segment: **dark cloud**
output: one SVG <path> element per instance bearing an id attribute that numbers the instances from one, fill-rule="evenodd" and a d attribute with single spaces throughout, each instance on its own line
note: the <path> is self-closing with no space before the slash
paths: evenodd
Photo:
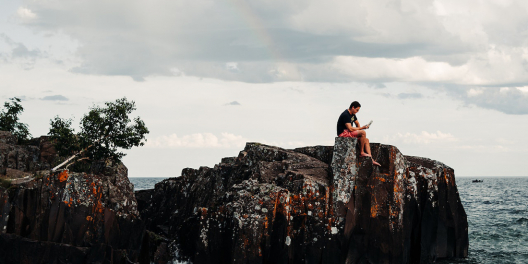
<path id="1" fill-rule="evenodd" d="M 453 85 L 445 85 L 442 87 L 433 87 L 433 89 L 446 92 L 450 96 L 462 101 L 466 106 L 473 105 L 482 108 L 495 110 L 506 114 L 517 115 L 528 115 L 528 92 L 515 87 L 504 87 L 500 88 L 494 87 L 476 87 L 470 88 Z"/>
<path id="2" fill-rule="evenodd" d="M 401 99 L 418 99 L 423 98 L 423 95 L 419 93 L 400 93 L 399 95 L 398 93 L 398 98 Z"/>
<path id="3" fill-rule="evenodd" d="M 324 24 L 318 16 L 308 17 L 299 25 L 292 24 L 292 19 L 314 4 L 313 2 L 295 1 L 288 3 L 261 1 L 248 2 L 253 20 L 248 22 L 247 16 L 231 5 L 220 2 L 184 4 L 187 8 L 169 1 L 162 8 L 152 7 L 151 12 L 144 12 L 146 4 L 130 3 L 124 11 L 120 5 L 111 5 L 104 1 L 96 1 L 77 4 L 68 3 L 59 9 L 46 3 L 28 3 L 28 7 L 39 17 L 26 24 L 47 32 L 63 31 L 81 43 L 77 53 L 83 62 L 71 71 L 84 74 L 123 75 L 130 76 L 138 82 L 150 75 L 173 75 L 172 69 L 177 69 L 187 75 L 250 82 L 266 82 L 300 80 L 305 81 L 358 81 L 345 74 L 337 72 L 325 65 L 337 56 L 351 56 L 375 58 L 405 58 L 428 55 L 443 56 L 468 52 L 469 48 L 458 39 L 454 38 L 436 22 L 418 27 L 420 32 L 413 31 L 412 41 L 397 41 L 391 42 L 359 40 L 361 36 L 379 34 L 362 24 L 369 12 L 360 12 L 353 22 L 358 24 L 355 29 L 337 29 L 331 24 Z M 288 63 L 296 66 L 297 77 L 280 75 L 275 69 L 277 63 Z M 311 25 L 322 24 L 331 31 L 310 30 Z M 348 23 L 340 23 L 337 27 L 349 28 Z M 404 27 L 413 27 L 419 23 L 412 23 Z M 434 32 L 434 42 L 429 36 Z M 384 12 L 393 12 L 392 7 Z M 97 21 L 93 21 L 92 17 L 98 17 Z M 200 17 L 209 17 L 205 21 Z M 334 3 L 333 8 L 340 8 Z"/>
<path id="4" fill-rule="evenodd" d="M 383 83 L 367 83 L 368 86 L 372 88 L 379 89 L 387 88 L 385 87 L 387 86 Z"/>
<path id="5" fill-rule="evenodd" d="M 15 58 L 36 58 L 41 56 L 41 53 L 39 49 L 30 50 L 24 45 L 20 43 L 17 43 L 16 47 L 12 50 L 12 56 Z"/>
<path id="6" fill-rule="evenodd" d="M 1 39 L 7 44 L 12 47 L 11 56 L 13 58 L 34 58 L 41 57 L 42 53 L 39 49 L 33 49 L 31 50 L 27 48 L 24 44 L 17 42 L 13 41 L 11 38 L 6 35 L 2 33 L 0 33 L 0 39 Z"/>
<path id="7" fill-rule="evenodd" d="M 52 101 L 68 101 L 69 99 L 61 95 L 54 95 L 52 96 L 46 96 L 42 98 L 41 99 L 41 100 Z"/>
<path id="8" fill-rule="evenodd" d="M 314 0 L 271 1 L 267 0 L 239 1 L 162 1 L 157 5 L 142 1 L 130 1 L 123 5 L 101 0 L 64 2 L 59 7 L 47 1 L 25 1 L 23 6 L 38 16 L 33 19 L 25 20 L 24 24 L 44 33 L 61 32 L 78 42 L 77 55 L 80 62 L 72 71 L 85 74 L 130 76 L 137 81 L 144 81 L 146 76 L 157 75 L 180 75 L 258 83 L 282 81 L 336 82 L 371 82 L 376 84 L 373 88 L 384 88 L 383 82 L 424 82 L 483 84 L 528 81 L 523 59 L 511 60 L 508 58 L 523 58 L 522 52 L 526 38 L 525 30 L 527 19 L 522 8 L 515 8 L 513 4 L 507 8 L 497 8 L 485 1 L 469 8 L 463 4 L 454 4 L 444 8 L 436 1 L 416 1 L 402 9 L 398 1 L 380 5 L 377 1 L 330 1 L 324 5 Z M 37 56 L 37 50 L 32 50 L 20 45 L 14 53 L 21 56 Z M 489 10 L 489 16 L 473 18 L 467 10 Z M 444 18 L 454 10 L 457 15 L 448 21 Z M 502 59 L 507 60 L 504 67 L 499 63 Z M 495 69 L 507 69 L 505 74 Z M 482 17 L 495 17 L 489 21 Z M 353 65 L 354 71 L 346 71 Z M 379 67 L 390 64 L 394 67 Z M 344 16 L 342 10 L 348 10 Z"/>
<path id="9" fill-rule="evenodd" d="M 463 98 L 467 104 L 472 104 L 484 108 L 493 109 L 507 114 L 518 115 L 524 115 L 528 114 L 528 93 L 523 92 L 516 88 L 486 88 L 482 90 L 482 93 L 473 95 L 467 94 L 463 96 Z"/>
<path id="10" fill-rule="evenodd" d="M 79 48 L 78 53 L 83 59 L 82 65 L 71 70 L 77 73 L 111 75 L 128 75 L 139 81 L 143 81 L 144 77 L 155 74 L 171 75 L 170 68 L 177 68 L 187 75 L 253 82 L 271 82 L 283 79 L 275 77 L 272 70 L 277 61 L 296 64 L 308 81 L 324 81 L 329 80 L 338 81 L 342 78 L 346 81 L 352 80 L 345 75 L 341 76 L 333 70 L 322 69 L 321 64 L 329 62 L 336 56 L 384 57 L 393 58 L 404 58 L 423 54 L 436 51 L 434 45 L 422 44 L 394 44 L 370 43 L 355 41 L 347 36 L 325 36 L 285 29 L 267 29 L 269 38 L 273 39 L 273 46 L 263 45 L 251 29 L 212 31 L 187 33 L 179 36 L 178 49 L 165 49 L 154 46 L 145 39 L 137 39 L 133 33 L 128 40 L 116 39 L 123 36 L 107 36 L 105 41 L 89 42 Z"/>
<path id="11" fill-rule="evenodd" d="M 233 101 L 224 105 L 231 106 L 237 106 L 242 105 L 240 103 L 236 101 Z"/>

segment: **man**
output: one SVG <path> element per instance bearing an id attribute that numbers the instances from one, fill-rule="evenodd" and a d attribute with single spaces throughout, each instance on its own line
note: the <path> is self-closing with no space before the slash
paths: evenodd
<path id="1" fill-rule="evenodd" d="M 361 106 L 359 102 L 355 101 L 350 104 L 349 109 L 345 110 L 340 116 L 337 123 L 337 133 L 338 137 L 351 137 L 358 138 L 361 148 L 360 157 L 372 157 L 370 148 L 370 144 L 368 139 L 364 130 L 369 128 L 366 126 L 360 127 L 360 125 L 355 114 L 359 111 Z M 381 165 L 372 158 L 372 164 L 379 166 Z M 357 127 L 352 127 L 353 122 Z"/>

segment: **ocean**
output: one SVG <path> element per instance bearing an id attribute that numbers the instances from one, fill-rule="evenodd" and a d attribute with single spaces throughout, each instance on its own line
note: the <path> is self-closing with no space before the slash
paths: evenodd
<path id="1" fill-rule="evenodd" d="M 528 177 L 476 177 L 472 178 L 460 177 L 456 179 L 461 200 L 468 216 L 469 232 L 469 255 L 467 259 L 443 260 L 436 262 L 444 264 L 528 264 Z M 137 190 L 154 188 L 154 184 L 163 180 L 165 178 L 129 178 Z M 484 182 L 472 183 L 473 179 L 480 179 Z"/>

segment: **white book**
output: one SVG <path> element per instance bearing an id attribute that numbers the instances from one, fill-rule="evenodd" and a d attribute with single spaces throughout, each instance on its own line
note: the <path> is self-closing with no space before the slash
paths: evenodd
<path id="1" fill-rule="evenodd" d="M 370 127 L 370 125 L 374 122 L 372 120 L 365 126 Z"/>

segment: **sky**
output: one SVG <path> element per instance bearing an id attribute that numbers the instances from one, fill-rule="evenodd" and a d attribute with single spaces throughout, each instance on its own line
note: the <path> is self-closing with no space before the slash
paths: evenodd
<path id="1" fill-rule="evenodd" d="M 367 134 L 371 142 L 394 145 L 405 155 L 421 156 L 441 161 L 454 169 L 456 176 L 467 177 L 502 176 L 528 176 L 528 24 L 528 1 L 512 0 L 325 0 L 247 0 L 156 0 L 150 1 L 128 0 L 0 0 L 0 103 L 19 96 L 26 111 L 20 117 L 34 137 L 48 134 L 50 120 L 56 116 L 73 119 L 76 126 L 90 107 L 125 97 L 136 102 L 137 109 L 131 116 L 140 116 L 150 130 L 145 146 L 127 150 L 124 160 L 131 177 L 177 177 L 185 167 L 215 166 L 224 157 L 237 156 L 247 142 L 256 142 L 288 148 L 318 145 L 333 145 L 338 117 L 354 100 L 363 104 L 357 116 L 360 124 L 373 123 Z"/>

